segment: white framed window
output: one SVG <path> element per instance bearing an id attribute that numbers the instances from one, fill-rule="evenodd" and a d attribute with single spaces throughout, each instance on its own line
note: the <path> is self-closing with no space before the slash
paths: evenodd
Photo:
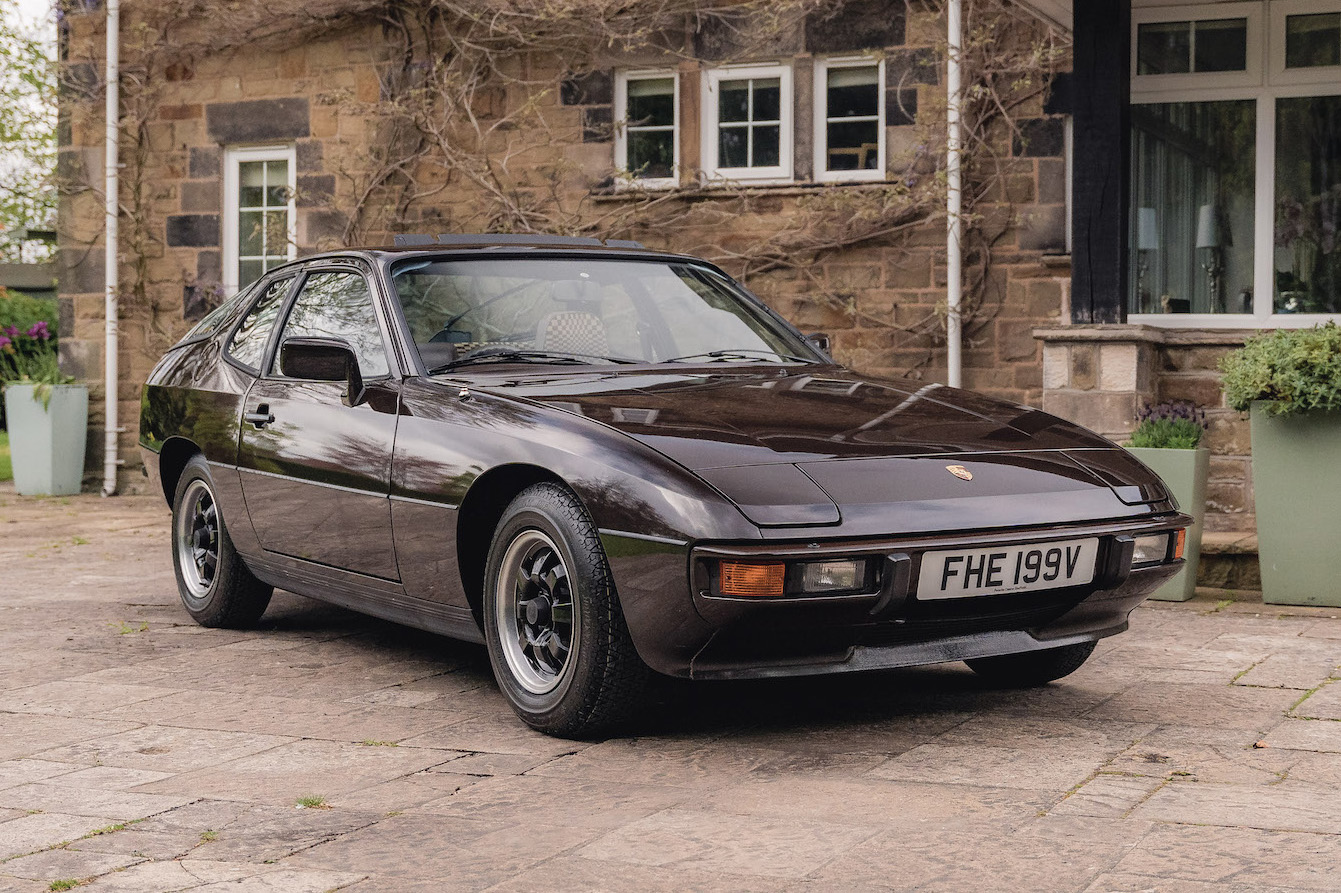
<path id="1" fill-rule="evenodd" d="M 675 70 L 619 72 L 615 81 L 615 152 L 616 166 L 624 184 L 644 188 L 668 188 L 678 184 L 680 127 L 679 120 L 679 76 Z"/>
<path id="2" fill-rule="evenodd" d="M 1166 88 L 1250 86 L 1261 82 L 1263 54 L 1263 2 L 1249 2 L 1137 8 L 1132 11 L 1131 67 L 1133 92 Z"/>
<path id="3" fill-rule="evenodd" d="M 814 167 L 816 180 L 823 182 L 852 181 L 873 181 L 885 179 L 885 142 L 884 61 L 866 57 L 817 59 L 814 67 L 815 125 L 814 141 L 815 151 Z"/>
<path id="4" fill-rule="evenodd" d="M 1133 12 L 1133 43 L 1139 43 L 1141 24 L 1190 23 L 1186 33 L 1195 35 L 1199 20 L 1223 21 L 1232 15 L 1247 20 L 1245 60 L 1261 59 L 1253 79 L 1241 72 L 1144 73 L 1132 68 L 1132 183 L 1130 217 L 1128 320 L 1167 327 L 1299 327 L 1341 317 L 1341 130 L 1341 0 L 1262 0 L 1252 3 L 1146 8 Z M 1147 32 L 1146 68 L 1158 55 Z M 1159 50 L 1179 44 L 1180 38 L 1159 44 Z"/>
<path id="5" fill-rule="evenodd" d="M 702 158 L 704 175 L 709 180 L 789 182 L 793 174 L 793 104 L 792 69 L 788 64 L 709 69 L 704 73 L 703 86 Z"/>
<path id="6" fill-rule="evenodd" d="M 230 294 L 256 280 L 267 271 L 296 257 L 296 159 L 294 146 L 236 148 L 225 151 L 223 240 L 222 263 L 225 290 Z"/>

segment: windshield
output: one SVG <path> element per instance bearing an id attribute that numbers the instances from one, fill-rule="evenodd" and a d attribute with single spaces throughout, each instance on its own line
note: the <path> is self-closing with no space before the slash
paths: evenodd
<path id="1" fill-rule="evenodd" d="M 426 367 L 430 370 L 484 361 L 597 363 L 734 362 L 818 362 L 822 360 L 802 339 L 755 306 L 726 278 L 707 267 L 678 262 L 550 258 L 407 260 L 393 269 L 393 280 L 406 321 Z"/>

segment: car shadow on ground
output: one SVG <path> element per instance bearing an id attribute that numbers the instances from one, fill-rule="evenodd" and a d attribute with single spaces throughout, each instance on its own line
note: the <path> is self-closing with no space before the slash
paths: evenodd
<path id="1" fill-rule="evenodd" d="M 991 687 L 960 662 L 890 670 L 762 680 L 693 682 L 656 676 L 641 717 L 624 731 L 624 736 L 713 736 L 749 731 L 754 735 L 781 734 L 912 720 L 950 726 L 976 712 L 1020 705 L 1021 691 Z M 344 642 L 353 652 L 366 651 L 369 659 L 408 660 L 442 664 L 442 674 L 469 679 L 468 687 L 496 690 L 485 646 L 463 642 L 285 593 L 278 593 L 254 635 L 276 632 Z M 1030 695 L 1030 702 L 1051 697 L 1066 700 L 1064 685 L 1053 684 Z M 498 711 L 511 713 L 499 694 Z"/>

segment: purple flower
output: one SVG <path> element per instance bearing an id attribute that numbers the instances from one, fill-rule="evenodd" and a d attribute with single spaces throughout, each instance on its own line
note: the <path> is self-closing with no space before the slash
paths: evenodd
<path id="1" fill-rule="evenodd" d="M 18 328 L 12 325 L 4 328 L 4 334 L 12 339 L 18 336 L 19 332 Z"/>
<path id="2" fill-rule="evenodd" d="M 46 321 L 39 320 L 28 329 L 26 333 L 29 337 L 36 338 L 44 341 L 49 340 L 51 336 Z"/>
<path id="3" fill-rule="evenodd" d="M 0 350 L 11 350 L 12 342 L 10 338 L 4 335 L 0 335 Z"/>

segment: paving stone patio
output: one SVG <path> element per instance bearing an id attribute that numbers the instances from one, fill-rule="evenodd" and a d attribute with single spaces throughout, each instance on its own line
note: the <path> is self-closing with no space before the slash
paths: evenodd
<path id="1" fill-rule="evenodd" d="M 494 687 L 483 650 L 279 593 L 257 632 L 201 630 L 178 607 L 167 544 L 167 510 L 153 497 L 24 499 L 0 484 L 0 893 L 49 890 L 55 880 L 81 880 L 93 891 L 457 891 L 718 890 L 1145 891 L 1149 892 L 1341 890 L 1341 612 L 1206 600 L 1138 608 L 1129 633 L 1106 641 L 1080 673 L 1042 690 L 1015 692 L 985 689 L 962 664 L 845 678 L 696 687 L 667 707 L 639 737 L 592 743 L 563 742 L 530 732 L 513 717 Z"/>

